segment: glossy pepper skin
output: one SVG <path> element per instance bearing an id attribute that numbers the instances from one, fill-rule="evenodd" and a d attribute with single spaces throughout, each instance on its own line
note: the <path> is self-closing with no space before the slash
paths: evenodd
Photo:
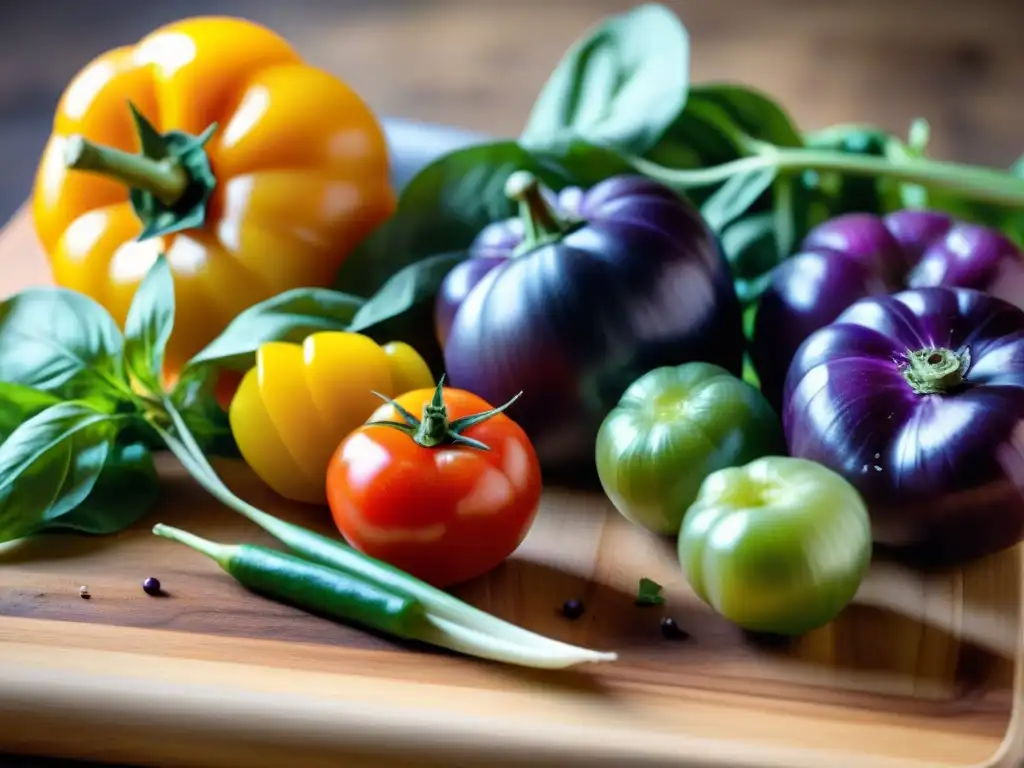
<path id="1" fill-rule="evenodd" d="M 1024 311 L 1000 299 L 971 289 L 925 288 L 863 299 L 849 308 L 832 324 L 813 333 L 800 348 L 791 367 L 784 395 L 783 425 L 791 455 L 817 461 L 842 475 L 859 490 L 871 509 L 874 539 L 907 559 L 925 564 L 956 563 L 1012 546 L 1024 533 L 1019 435 L 1024 419 Z"/>
<path id="2" fill-rule="evenodd" d="M 1024 303 L 1024 255 L 1010 240 L 996 230 L 961 222 L 939 212 L 904 210 L 882 217 L 871 214 L 847 214 L 830 220 L 813 229 L 803 243 L 799 252 L 775 269 L 757 311 L 750 354 L 766 397 L 778 409 L 789 365 L 798 347 L 810 334 L 835 320 L 842 311 L 861 298 L 912 288 L 938 286 L 964 287 L 981 290 L 1017 303 Z"/>
<path id="3" fill-rule="evenodd" d="M 269 341 L 258 349 L 254 366 L 245 374 L 228 408 L 230 425 L 240 453 L 257 475 L 279 494 L 293 501 L 326 504 L 326 472 L 332 455 L 341 441 L 382 404 L 378 394 L 392 397 L 433 385 L 432 373 L 417 352 L 404 343 L 394 342 L 381 346 L 367 336 L 348 332 L 322 332 L 309 335 L 302 344 Z"/>
<path id="4" fill-rule="evenodd" d="M 776 456 L 762 458 L 743 466 L 722 469 L 708 476 L 684 518 L 677 544 L 679 561 L 695 594 L 727 619 L 748 630 L 783 635 L 801 635 L 832 621 L 854 597 L 870 563 L 872 551 L 870 520 L 864 501 L 853 487 L 838 474 L 814 462 L 796 458 Z"/>
<path id="5" fill-rule="evenodd" d="M 159 252 L 165 253 L 174 273 L 177 319 L 166 355 L 168 372 L 172 374 L 244 308 L 291 288 L 330 285 L 339 266 L 356 244 L 395 210 L 385 138 L 376 117 L 358 95 L 339 79 L 304 62 L 288 43 L 268 29 L 246 20 L 223 17 L 198 17 L 166 25 L 133 45 L 105 52 L 79 72 L 62 95 L 35 181 L 32 210 L 38 236 L 49 257 L 56 283 L 94 297 L 122 324 L 135 289 Z M 201 137 L 168 169 L 145 157 L 126 173 L 124 153 L 160 154 L 160 138 L 180 150 L 187 137 Z M 128 198 L 131 186 L 143 211 Z M 146 225 L 153 236 L 138 240 Z"/>
<path id="6" fill-rule="evenodd" d="M 444 348 L 445 367 L 451 385 L 474 392 L 489 402 L 503 402 L 520 390 L 526 394 L 517 408 L 517 421 L 531 438 L 545 471 L 593 473 L 595 439 L 601 422 L 633 380 L 655 367 L 698 361 L 713 363 L 737 375 L 741 369 L 743 342 L 739 305 L 726 262 L 716 241 L 696 210 L 668 188 L 639 176 L 611 177 L 586 191 L 574 187 L 562 191 L 552 207 L 534 178 L 519 173 L 510 176 L 506 192 L 520 203 L 520 217 L 485 229 L 474 245 L 473 256 L 450 272 L 437 298 L 437 329 Z"/>

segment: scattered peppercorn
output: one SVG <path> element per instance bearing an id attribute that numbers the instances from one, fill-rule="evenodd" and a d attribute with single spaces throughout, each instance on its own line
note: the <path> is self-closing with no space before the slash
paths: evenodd
<path id="1" fill-rule="evenodd" d="M 80 597 L 83 599 L 90 599 L 91 595 L 90 594 L 87 586 L 81 586 L 79 590 Z"/>
<path id="2" fill-rule="evenodd" d="M 159 580 L 154 577 L 148 577 L 143 581 L 142 588 L 146 593 L 152 596 L 159 595 L 161 592 L 161 585 Z"/>
<path id="3" fill-rule="evenodd" d="M 569 619 L 578 619 L 584 613 L 584 605 L 580 600 L 570 599 L 563 603 L 562 612 L 565 617 Z"/>
<path id="4" fill-rule="evenodd" d="M 667 639 L 685 639 L 689 637 L 689 634 L 679 627 L 673 618 L 669 617 L 664 617 L 661 622 L 661 629 L 663 636 Z"/>

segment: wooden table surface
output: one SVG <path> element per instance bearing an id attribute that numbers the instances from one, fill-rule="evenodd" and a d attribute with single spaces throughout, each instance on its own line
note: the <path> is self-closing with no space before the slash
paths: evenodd
<path id="1" fill-rule="evenodd" d="M 160 3 L 114 0 L 71 3 L 66 0 L 36 0 L 0 9 L 0 213 L 2 222 L 25 198 L 57 96 L 73 73 L 101 50 L 136 39 L 160 23 L 191 14 L 216 12 L 245 15 L 273 26 L 304 50 L 311 60 L 345 76 L 380 113 L 461 125 L 497 134 L 517 133 L 542 82 L 570 42 L 601 16 L 635 5 L 624 0 L 301 0 L 166 0 Z M 694 80 L 742 80 L 776 95 L 806 129 L 843 121 L 868 121 L 901 131 L 916 116 L 926 116 L 932 124 L 934 155 L 1004 166 L 1024 151 L 1024 99 L 1024 49 L 1018 38 L 1024 22 L 1024 4 L 1017 0 L 975 0 L 973 4 L 919 0 L 715 0 L 671 0 L 692 34 Z M 0 757 L 2 765 L 44 765 Z"/>

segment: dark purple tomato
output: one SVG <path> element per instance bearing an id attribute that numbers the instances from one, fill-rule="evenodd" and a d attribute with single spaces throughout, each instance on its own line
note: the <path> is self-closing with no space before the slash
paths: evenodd
<path id="1" fill-rule="evenodd" d="M 512 174 L 507 192 L 520 202 L 520 217 L 485 228 L 474 245 L 474 256 L 452 271 L 443 285 L 437 302 L 438 334 L 444 347 L 445 367 L 450 385 L 468 390 L 491 402 L 504 402 L 522 390 L 515 417 L 532 440 L 544 469 L 573 470 L 584 464 L 593 471 L 595 438 L 601 422 L 631 382 L 653 368 L 693 361 L 712 362 L 738 375 L 741 370 L 743 343 L 740 311 L 728 267 L 715 239 L 694 206 L 663 185 L 639 176 L 614 177 L 584 192 L 576 187 L 548 197 L 530 175 Z"/>
<path id="2" fill-rule="evenodd" d="M 799 345 L 814 331 L 835 320 L 850 304 L 862 298 L 918 287 L 945 286 L 978 289 L 1019 304 L 1024 304 L 1024 254 L 999 231 L 958 221 L 941 212 L 907 210 L 881 217 L 862 213 L 848 214 L 829 220 L 811 231 L 796 255 L 775 268 L 756 315 L 750 356 L 768 401 L 778 409 L 789 365 Z"/>
<path id="3" fill-rule="evenodd" d="M 812 333 L 796 351 L 785 386 L 782 418 L 790 454 L 815 461 L 843 475 L 862 494 L 871 514 L 874 540 L 917 562 L 945 565 L 998 551 L 1018 543 L 1024 528 L 1024 311 L 1008 302 L 976 290 L 942 287 L 917 289 L 862 299 L 848 308 L 836 321 Z"/>

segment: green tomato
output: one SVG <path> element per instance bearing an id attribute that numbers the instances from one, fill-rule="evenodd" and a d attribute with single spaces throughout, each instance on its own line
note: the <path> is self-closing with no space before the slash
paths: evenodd
<path id="1" fill-rule="evenodd" d="M 851 484 L 835 472 L 809 460 L 784 457 L 765 457 L 742 467 L 723 469 L 707 477 L 695 502 L 685 515 L 678 541 L 678 559 L 695 594 L 725 618 L 745 629 L 782 635 L 801 635 L 833 620 L 854 597 L 871 560 L 872 542 L 869 514 L 860 495 Z"/>
<path id="2" fill-rule="evenodd" d="M 696 362 L 679 366 L 656 368 L 634 381 L 602 423 L 596 441 L 596 469 L 604 491 L 619 512 L 632 522 L 658 533 L 676 536 L 686 510 L 695 499 L 702 481 L 714 470 L 743 464 L 765 455 L 783 452 L 784 444 L 780 422 L 761 392 L 719 366 Z"/>

